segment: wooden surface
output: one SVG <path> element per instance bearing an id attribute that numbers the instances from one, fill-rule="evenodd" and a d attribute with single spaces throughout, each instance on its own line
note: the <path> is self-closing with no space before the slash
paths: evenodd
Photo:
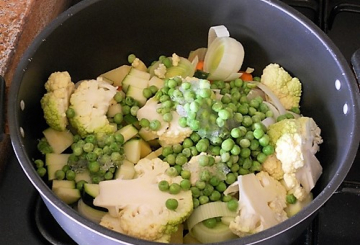
<path id="1" fill-rule="evenodd" d="M 39 32 L 58 15 L 74 3 L 74 1 L 68 0 L 0 0 L 0 75 L 4 77 L 6 82 L 6 90 L 8 91 L 10 85 L 17 65 L 22 55 L 28 46 Z M 0 144 L 0 175 L 5 166 L 11 149 L 10 138 L 7 134 L 5 138 Z M 6 122 L 6 127 L 5 132 L 8 133 L 8 126 Z"/>

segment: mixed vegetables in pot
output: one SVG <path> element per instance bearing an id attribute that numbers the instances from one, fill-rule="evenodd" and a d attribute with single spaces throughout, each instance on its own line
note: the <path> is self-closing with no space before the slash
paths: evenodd
<path id="1" fill-rule="evenodd" d="M 241 43 L 231 37 L 225 26 L 214 26 L 209 29 L 208 46 L 190 52 L 187 58 L 174 55 L 161 57 L 148 66 L 133 54 L 128 56 L 129 63 L 100 75 L 96 79 L 73 82 L 69 73 L 65 71 L 57 71 L 51 74 L 45 84 L 46 92 L 40 101 L 48 127 L 43 132 L 43 137 L 39 139 L 38 148 L 44 158 L 33 160 L 39 175 L 48 180 L 54 193 L 62 200 L 76 209 L 84 216 L 101 225 L 127 235 L 151 241 L 178 243 L 202 243 L 219 242 L 250 235 L 274 226 L 294 215 L 312 200 L 311 192 L 322 172 L 322 168 L 315 155 L 322 141 L 319 128 L 313 119 L 302 115 L 300 109 L 302 85 L 298 78 L 291 76 L 280 64 L 273 63 L 266 66 L 258 77 L 252 68 L 243 69 L 244 48 Z"/>

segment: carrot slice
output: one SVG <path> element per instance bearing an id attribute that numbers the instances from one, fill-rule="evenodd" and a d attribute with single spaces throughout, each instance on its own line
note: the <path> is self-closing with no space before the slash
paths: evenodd
<path id="1" fill-rule="evenodd" d="M 240 77 L 242 80 L 247 81 L 253 81 L 253 77 L 252 74 L 244 72 L 243 72 L 241 76 Z"/>
<path id="2" fill-rule="evenodd" d="M 201 70 L 202 72 L 204 65 L 204 61 L 199 61 L 196 66 L 197 71 L 198 70 Z"/>

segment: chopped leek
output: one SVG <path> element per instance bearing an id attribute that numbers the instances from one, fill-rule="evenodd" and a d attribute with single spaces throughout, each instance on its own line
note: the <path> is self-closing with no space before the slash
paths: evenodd
<path id="1" fill-rule="evenodd" d="M 198 223 L 192 230 L 190 234 L 195 238 L 202 243 L 215 243 L 229 240 L 238 238 L 238 236 L 233 233 L 232 232 L 227 225 L 223 224 L 222 222 L 218 222 L 216 226 L 214 228 L 210 228 L 206 227 L 203 223 Z"/>

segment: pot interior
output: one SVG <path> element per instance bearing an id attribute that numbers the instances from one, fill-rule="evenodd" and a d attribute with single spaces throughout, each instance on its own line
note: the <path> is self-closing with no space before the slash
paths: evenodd
<path id="1" fill-rule="evenodd" d="M 41 190 L 45 190 L 44 184 L 31 166 L 31 160 L 40 157 L 35 145 L 46 127 L 39 101 L 45 92 L 44 84 L 51 73 L 55 71 L 68 71 L 74 82 L 83 79 L 91 79 L 106 71 L 127 63 L 127 55 L 133 53 L 148 64 L 162 55 L 170 55 L 174 52 L 187 58 L 189 51 L 206 46 L 209 27 L 216 25 L 224 25 L 229 29 L 230 35 L 242 43 L 245 50 L 245 59 L 242 68 L 253 67 L 256 75 L 261 75 L 262 70 L 268 63 L 278 63 L 293 75 L 299 78 L 303 85 L 303 92 L 301 110 L 304 115 L 313 117 L 321 129 L 324 141 L 317 156 L 323 167 L 323 173 L 314 191 L 316 199 L 303 214 L 303 217 L 295 217 L 287 224 L 294 225 L 314 212 L 326 201 L 341 182 L 352 164 L 358 144 L 359 130 L 357 125 L 359 101 L 354 79 L 348 66 L 337 48 L 311 23 L 303 18 L 296 12 L 275 1 L 231 0 L 226 2 L 213 0 L 201 1 L 184 0 L 180 1 L 143 1 L 139 0 L 131 1 L 105 0 L 107 1 L 84 1 L 67 11 L 43 31 L 36 39 L 25 54 L 18 67 L 11 89 L 9 112 L 9 120 L 14 148 L 21 164 L 34 184 Z M 21 100 L 25 105 L 25 110 L 20 109 Z M 20 126 L 24 132 L 24 137 L 20 136 Z"/>

